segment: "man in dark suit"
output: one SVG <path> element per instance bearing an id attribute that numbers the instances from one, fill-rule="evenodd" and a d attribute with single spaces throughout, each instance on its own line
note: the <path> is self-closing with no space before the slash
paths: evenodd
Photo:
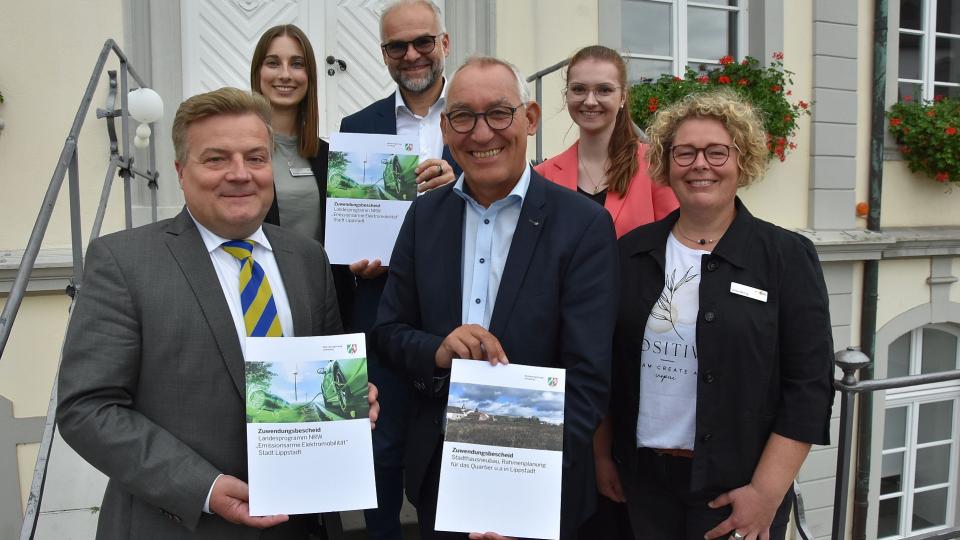
<path id="1" fill-rule="evenodd" d="M 607 406 L 612 335 L 617 303 L 617 265 L 614 228 L 608 213 L 588 199 L 551 183 L 531 170 L 526 161 L 526 137 L 535 133 L 540 114 L 538 103 L 531 101 L 523 78 L 512 65 L 494 58 L 473 58 L 460 68 L 450 81 L 442 127 L 445 139 L 464 174 L 455 184 L 431 191 L 412 203 L 392 254 L 390 276 L 381 302 L 374 337 L 382 356 L 406 373 L 417 393 L 412 401 L 405 459 L 407 495 L 417 507 L 423 539 L 465 537 L 433 531 L 450 364 L 453 358 L 461 358 L 566 368 L 568 382 L 566 387 L 561 538 L 575 538 L 578 525 L 593 511 L 595 487 L 591 438 Z M 493 533 L 470 538 L 498 538 Z"/>
<path id="2" fill-rule="evenodd" d="M 439 9 L 430 0 L 402 0 L 388 4 L 381 17 L 381 51 L 384 62 L 398 88 L 390 95 L 343 119 L 340 132 L 403 135 L 418 141 L 420 149 L 417 183 L 421 192 L 452 182 L 461 173 L 441 137 L 440 119 L 445 103 L 444 67 L 450 44 Z M 372 540 L 400 540 L 402 536 L 399 518 L 403 494 L 402 457 L 406 427 L 405 421 L 408 386 L 395 374 L 384 368 L 375 353 L 370 352 L 369 377 L 378 387 L 384 413 L 373 436 L 379 508 L 364 511 L 367 530 Z M 352 309 L 352 320 L 343 322 L 350 331 L 369 332 L 373 325 L 386 278 L 387 268 L 378 260 L 361 260 L 350 265 L 350 270 L 358 277 Z"/>
<path id="3" fill-rule="evenodd" d="M 188 98 L 178 109 L 173 127 L 177 171 L 187 207 L 173 219 L 105 236 L 90 244 L 84 278 L 67 333 L 59 382 L 58 424 L 63 437 L 81 456 L 110 477 L 99 517 L 98 538 L 198 538 L 211 539 L 308 538 L 317 516 L 250 516 L 248 506 L 243 339 L 275 324 L 284 336 L 336 334 L 342 331 L 327 257 L 316 241 L 278 227 L 261 224 L 273 198 L 269 104 L 262 97 L 230 87 Z M 252 281 L 269 283 L 261 313 L 241 297 L 242 266 L 252 266 Z M 223 249 L 225 241 L 251 241 L 245 260 Z M 370 391 L 374 419 L 377 406 Z"/>

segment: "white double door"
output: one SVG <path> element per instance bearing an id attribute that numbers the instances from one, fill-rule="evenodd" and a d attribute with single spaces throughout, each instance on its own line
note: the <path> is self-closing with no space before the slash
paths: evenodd
<path id="1" fill-rule="evenodd" d="M 250 60 L 257 41 L 263 32 L 274 25 L 292 23 L 303 29 L 312 42 L 318 65 L 318 91 L 321 137 L 336 131 L 343 116 L 350 114 L 389 94 L 395 88 L 380 55 L 379 17 L 386 0 L 181 0 L 181 25 L 183 84 L 183 98 L 225 86 L 249 89 Z"/>

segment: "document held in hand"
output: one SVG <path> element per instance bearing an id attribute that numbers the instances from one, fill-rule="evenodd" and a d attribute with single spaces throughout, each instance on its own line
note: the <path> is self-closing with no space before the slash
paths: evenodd
<path id="1" fill-rule="evenodd" d="M 564 417 L 565 370 L 512 364 L 492 366 L 485 361 L 454 359 L 452 367 L 447 405 L 436 521 L 436 530 L 460 532 L 496 532 L 503 535 L 533 538 L 555 539 L 559 537 Z"/>
<path id="2" fill-rule="evenodd" d="M 419 151 L 416 139 L 392 135 L 333 133 L 330 140 L 325 217 L 324 247 L 332 264 L 349 264 L 364 259 L 380 259 L 384 267 L 388 265 L 392 250 L 407 210 L 417 196 L 416 169 L 419 163 Z"/>
<path id="3" fill-rule="evenodd" d="M 304 337 L 267 337 L 247 338 L 245 344 L 246 408 L 250 514 L 254 516 L 311 513 L 372 508 L 377 506 L 374 476 L 371 431 L 368 415 L 367 371 L 364 333 L 330 336 Z"/>

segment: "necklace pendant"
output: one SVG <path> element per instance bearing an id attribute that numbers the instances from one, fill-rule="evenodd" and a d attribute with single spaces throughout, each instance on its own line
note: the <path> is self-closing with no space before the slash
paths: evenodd
<path id="1" fill-rule="evenodd" d="M 702 245 L 706 245 L 707 241 L 707 240 L 702 238 L 698 240 L 697 243 L 702 246 Z"/>

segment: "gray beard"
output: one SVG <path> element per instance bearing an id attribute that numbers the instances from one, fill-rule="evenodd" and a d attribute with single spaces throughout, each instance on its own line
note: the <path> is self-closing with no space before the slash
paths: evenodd
<path id="1" fill-rule="evenodd" d="M 437 62 L 433 64 L 432 68 L 425 77 L 418 79 L 413 79 L 405 77 L 402 73 L 398 71 L 398 75 L 396 79 L 397 84 L 407 91 L 413 93 L 422 93 L 431 87 L 442 75 L 445 65 L 445 58 L 441 56 Z"/>

